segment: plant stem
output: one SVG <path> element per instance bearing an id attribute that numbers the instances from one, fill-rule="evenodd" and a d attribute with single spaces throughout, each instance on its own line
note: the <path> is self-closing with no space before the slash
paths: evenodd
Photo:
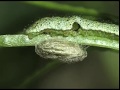
<path id="1" fill-rule="evenodd" d="M 110 36 L 106 37 L 105 38 L 106 34 L 105 35 L 103 31 L 103 36 L 99 35 L 101 36 L 97 36 L 97 34 L 95 34 L 95 32 L 96 31 L 92 31 L 90 32 L 86 31 L 86 32 L 82 32 L 84 33 L 80 35 L 80 34 L 75 36 L 71 36 L 71 35 L 65 37 L 61 36 L 52 36 L 44 34 L 33 37 L 35 38 L 30 39 L 28 36 L 28 35 L 21 34 L 15 35 L 0 35 L 0 46 L 3 47 L 11 47 L 26 46 L 34 46 L 38 43 L 39 43 L 44 40 L 50 39 L 52 38 L 65 39 L 72 42 L 76 42 L 82 45 L 96 46 L 100 47 L 109 48 L 117 50 L 119 50 L 119 43 L 118 38 L 120 37 L 111 35 L 111 37 Z M 94 33 L 94 35 L 92 35 L 91 34 L 91 32 L 94 32 L 92 33 L 93 34 Z M 112 37 L 117 37 L 115 38 L 111 38 Z M 89 33 L 87 34 L 85 33 L 88 32 Z M 56 32 L 58 32 L 57 29 Z"/>

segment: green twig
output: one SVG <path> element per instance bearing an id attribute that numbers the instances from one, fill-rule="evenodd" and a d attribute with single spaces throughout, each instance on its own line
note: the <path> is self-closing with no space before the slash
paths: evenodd
<path id="1" fill-rule="evenodd" d="M 51 32 L 52 35 L 43 34 L 41 35 L 36 36 L 30 39 L 27 35 L 1 35 L 0 38 L 0 46 L 5 47 L 10 47 L 25 46 L 34 46 L 38 43 L 39 43 L 44 40 L 50 39 L 52 38 L 65 39 L 72 42 L 76 42 L 83 45 L 96 46 L 100 47 L 109 48 L 117 50 L 119 50 L 119 37 L 117 35 L 104 33 L 105 32 L 91 31 L 80 30 L 80 32 L 76 34 L 77 33 L 70 35 L 69 35 L 68 31 L 66 31 L 68 35 L 69 36 L 64 36 L 66 35 L 65 31 L 64 33 L 59 33 L 57 32 L 61 32 L 57 30 L 53 32 L 51 30 L 52 34 Z"/>
<path id="2" fill-rule="evenodd" d="M 29 1 L 25 2 L 25 3 L 37 6 L 47 8 L 56 10 L 67 11 L 75 13 L 75 12 L 78 13 L 90 15 L 97 16 L 99 13 L 95 10 L 91 9 L 87 9 L 83 7 L 74 7 L 69 5 L 56 3 L 55 2 L 47 1 L 48 2 L 44 1 Z M 61 7 L 62 5 L 62 9 Z"/>
<path id="3" fill-rule="evenodd" d="M 32 75 L 28 76 L 28 78 L 27 78 L 17 87 L 15 88 L 24 88 L 31 84 L 32 82 L 37 80 L 38 78 L 43 76 L 45 74 L 49 72 L 51 70 L 56 68 L 54 67 L 57 67 L 61 65 L 61 63 L 57 62 L 53 61 L 55 62 L 48 63 L 45 67 L 44 65 L 44 68 L 41 68 L 33 73 Z"/>

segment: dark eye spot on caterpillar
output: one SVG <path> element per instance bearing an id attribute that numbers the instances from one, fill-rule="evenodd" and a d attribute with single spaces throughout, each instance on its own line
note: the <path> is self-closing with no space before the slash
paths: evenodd
<path id="1" fill-rule="evenodd" d="M 76 22 L 74 22 L 71 30 L 78 32 L 79 28 L 81 28 L 79 24 Z"/>

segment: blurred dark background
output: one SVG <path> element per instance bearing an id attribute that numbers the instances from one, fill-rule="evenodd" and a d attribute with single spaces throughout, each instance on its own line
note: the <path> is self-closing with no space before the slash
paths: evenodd
<path id="1" fill-rule="evenodd" d="M 92 47 L 88 48 L 88 56 L 84 61 L 76 63 L 70 64 L 62 64 L 56 68 L 55 68 L 51 70 L 47 73 L 42 76 L 37 78 L 37 80 L 30 81 L 31 84 L 29 84 L 23 87 L 18 87 L 21 88 L 119 88 L 119 53 L 120 52 L 109 49 L 99 48 L 95 47 Z M 34 48 L 35 47 L 18 47 L 4 48 L 0 47 L 0 88 L 16 88 L 26 80 L 29 76 L 34 75 L 35 72 L 40 69 L 45 67 L 49 62 L 49 60 L 45 60 L 41 58 L 35 53 Z M 48 8 L 40 7 L 22 2 L 11 2 L 5 1 L 7 2 L 0 2 L 0 33 L 1 35 L 6 34 L 14 34 L 22 32 L 23 29 L 26 28 L 35 21 L 39 18 L 45 17 L 48 16 L 63 16 L 76 15 L 80 15 L 77 13 L 71 13 L 66 11 L 62 11 L 50 9 Z M 78 6 L 93 9 L 103 13 L 111 14 L 112 15 L 119 16 L 119 2 L 115 1 L 81 1 L 74 2 L 70 1 L 60 1 L 56 3 L 62 4 L 60 5 L 65 4 L 73 6 Z"/>

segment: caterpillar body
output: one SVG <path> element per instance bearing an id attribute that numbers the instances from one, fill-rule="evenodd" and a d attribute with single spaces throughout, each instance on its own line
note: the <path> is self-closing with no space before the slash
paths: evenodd
<path id="1" fill-rule="evenodd" d="M 93 21 L 91 20 L 85 19 L 79 16 L 72 16 L 70 17 L 46 17 L 41 19 L 37 21 L 30 27 L 26 30 L 26 32 L 27 34 L 32 33 L 40 32 L 40 31 L 48 29 L 61 30 L 71 30 L 73 26 L 74 23 L 76 22 L 82 29 L 87 30 L 96 30 L 105 32 L 109 33 L 113 33 L 117 35 L 119 35 L 119 26 L 114 24 L 102 23 L 97 21 Z"/>

